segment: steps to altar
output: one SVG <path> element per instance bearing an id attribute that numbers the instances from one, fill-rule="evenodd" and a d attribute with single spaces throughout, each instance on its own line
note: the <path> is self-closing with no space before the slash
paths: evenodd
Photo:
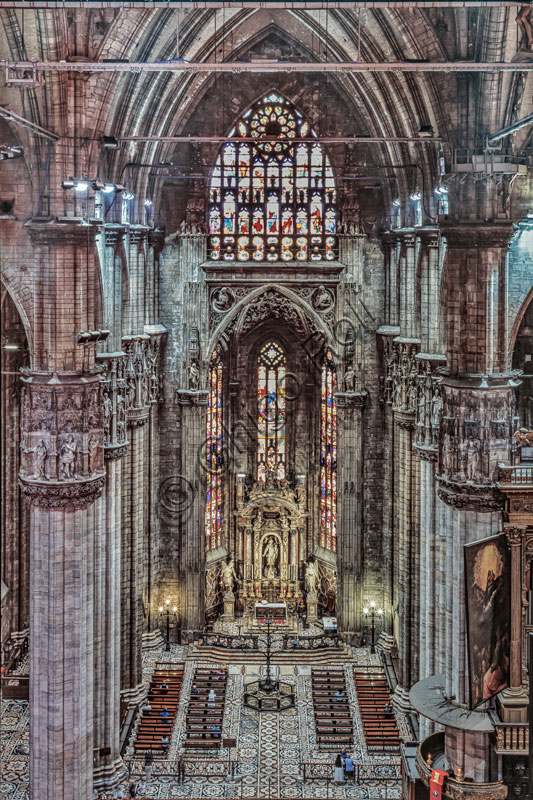
<path id="1" fill-rule="evenodd" d="M 290 650 L 275 650 L 272 654 L 272 663 L 278 665 L 324 665 L 335 666 L 350 663 L 353 656 L 342 645 L 338 647 L 326 647 L 309 650 L 302 649 Z M 236 648 L 229 648 L 213 646 L 204 646 L 196 644 L 188 646 L 186 660 L 220 664 L 266 664 L 266 657 L 264 651 L 260 650 L 249 651 Z"/>

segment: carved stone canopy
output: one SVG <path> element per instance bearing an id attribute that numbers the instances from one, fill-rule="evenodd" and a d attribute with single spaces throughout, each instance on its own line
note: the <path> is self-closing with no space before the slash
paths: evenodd
<path id="1" fill-rule="evenodd" d="M 437 480 L 438 482 L 438 495 L 445 503 L 458 509 L 469 510 L 482 512 L 502 511 L 505 499 L 494 484 L 482 484 L 476 485 L 470 484 L 466 484 L 448 479 L 443 476 L 439 476 Z"/>

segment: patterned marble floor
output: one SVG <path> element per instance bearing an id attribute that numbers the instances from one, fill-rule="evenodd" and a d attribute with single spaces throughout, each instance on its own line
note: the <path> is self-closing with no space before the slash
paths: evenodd
<path id="1" fill-rule="evenodd" d="M 358 784 L 334 785 L 332 780 L 323 779 L 303 782 L 300 762 L 322 763 L 325 775 L 332 777 L 335 752 L 317 748 L 311 692 L 311 672 L 309 667 L 295 668 L 291 666 L 275 668 L 284 681 L 295 685 L 296 707 L 278 714 L 270 712 L 258 713 L 245 707 L 242 702 L 244 684 L 258 676 L 265 667 L 248 665 L 244 668 L 230 665 L 222 736 L 238 741 L 232 757 L 237 763 L 233 782 L 222 777 L 190 776 L 181 784 L 177 781 L 176 764 L 184 739 L 187 701 L 181 702 L 174 728 L 167 760 L 154 763 L 151 780 L 142 796 L 149 798 L 320 798 L 375 800 L 394 800 L 400 797 L 400 758 L 396 755 L 376 755 L 367 751 L 362 729 L 351 665 L 343 667 L 354 718 L 354 743 L 351 749 L 355 763 L 359 765 L 364 779 Z M 0 721 L 2 752 L 0 796 L 8 800 L 28 800 L 28 757 L 29 723 L 28 703 L 21 701 L 2 701 Z M 184 655 L 183 648 L 175 646 L 170 652 L 149 651 L 143 657 L 143 677 L 147 684 L 156 660 L 181 661 Z M 126 763 L 130 766 L 133 780 L 139 780 L 143 768 L 142 761 L 133 759 L 132 737 L 124 754 Z M 378 664 L 378 657 L 363 648 L 354 652 L 354 664 Z M 186 663 L 182 698 L 188 698 L 196 663 L 190 661 Z M 227 758 L 227 750 L 210 753 L 212 771 L 221 771 L 221 765 L 214 762 L 222 757 Z M 102 793 L 101 797 L 113 797 L 112 793 Z"/>

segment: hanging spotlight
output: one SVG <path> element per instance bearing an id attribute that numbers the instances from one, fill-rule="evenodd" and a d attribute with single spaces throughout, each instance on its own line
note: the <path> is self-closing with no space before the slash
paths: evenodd
<path id="1" fill-rule="evenodd" d="M 24 155 L 24 151 L 21 146 L 11 145 L 2 145 L 0 148 L 0 161 L 3 160 L 21 157 Z"/>
<path id="2" fill-rule="evenodd" d="M 417 201 L 421 199 L 421 194 L 418 190 L 410 195 L 410 199 L 414 201 Z"/>
<path id="3" fill-rule="evenodd" d="M 152 204 L 152 200 L 148 199 L 145 199 L 144 202 L 145 207 L 151 207 L 153 203 Z"/>
<path id="4" fill-rule="evenodd" d="M 61 187 L 65 190 L 70 190 L 74 189 L 76 183 L 74 179 L 70 177 L 66 180 L 62 181 Z"/>
<path id="5" fill-rule="evenodd" d="M 109 194 L 117 190 L 114 184 L 109 183 L 105 183 L 101 188 L 101 191 L 106 194 Z"/>
<path id="6" fill-rule="evenodd" d="M 117 139 L 113 136 L 108 135 L 104 135 L 101 137 L 101 141 L 104 148 L 111 149 L 118 149 L 118 143 Z"/>
<path id="7" fill-rule="evenodd" d="M 442 195 L 448 194 L 448 190 L 447 186 L 443 185 L 440 185 L 435 189 L 435 193 Z"/>
<path id="8" fill-rule="evenodd" d="M 124 191 L 123 195 L 123 199 L 128 201 L 133 199 L 134 198 L 134 194 L 128 191 Z"/>
<path id="9" fill-rule="evenodd" d="M 400 200 L 398 199 L 394 199 L 392 205 L 395 207 L 399 207 L 401 204 Z"/>

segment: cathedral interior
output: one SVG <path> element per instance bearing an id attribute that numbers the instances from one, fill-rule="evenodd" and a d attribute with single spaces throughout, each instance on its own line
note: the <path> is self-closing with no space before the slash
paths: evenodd
<path id="1" fill-rule="evenodd" d="M 509 0 L 457 2 L 308 2 L 304 0 L 65 3 L 0 1 L 0 262 L 2 285 L 1 795 L 8 800 L 90 800 L 94 798 L 317 798 L 477 800 L 533 799 L 528 720 L 530 644 L 533 634 L 533 49 L 531 4 Z"/>

